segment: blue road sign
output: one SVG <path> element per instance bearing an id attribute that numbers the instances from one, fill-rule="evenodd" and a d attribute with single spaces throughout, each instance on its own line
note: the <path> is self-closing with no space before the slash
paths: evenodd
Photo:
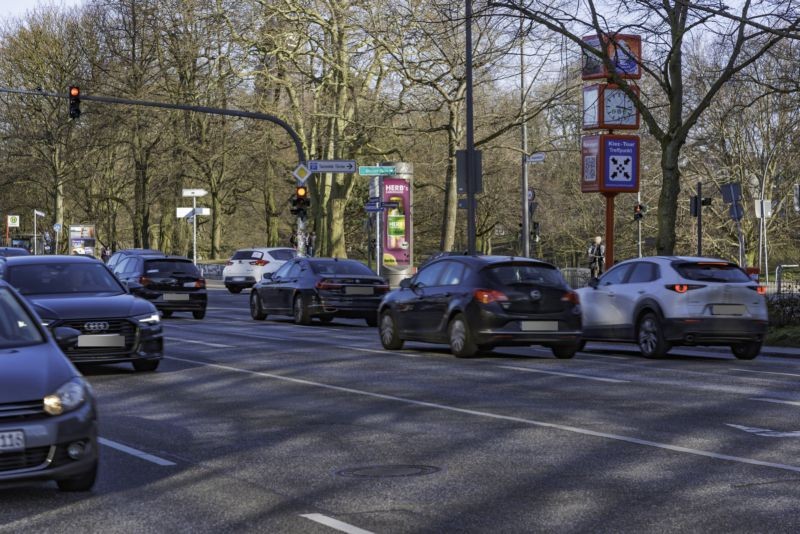
<path id="1" fill-rule="evenodd" d="M 639 138 L 635 136 L 617 136 L 607 135 L 602 137 L 603 168 L 603 189 L 609 191 L 637 191 L 639 184 Z"/>

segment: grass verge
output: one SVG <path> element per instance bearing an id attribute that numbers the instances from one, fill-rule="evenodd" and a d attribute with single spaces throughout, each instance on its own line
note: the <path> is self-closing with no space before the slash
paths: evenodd
<path id="1" fill-rule="evenodd" d="M 781 327 L 771 327 L 769 330 L 764 344 L 770 346 L 796 347 L 800 349 L 800 326 L 785 326 Z"/>

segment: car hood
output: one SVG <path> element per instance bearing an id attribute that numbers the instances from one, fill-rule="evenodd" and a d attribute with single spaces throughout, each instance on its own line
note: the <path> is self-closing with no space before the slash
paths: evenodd
<path id="1" fill-rule="evenodd" d="M 29 347 L 0 350 L 0 404 L 22 402 L 36 400 L 53 393 L 62 385 L 72 378 L 80 375 L 59 349 L 53 343 L 49 342 Z"/>
<path id="2" fill-rule="evenodd" d="M 129 294 L 106 296 L 80 295 L 56 296 L 52 295 L 32 296 L 27 297 L 38 314 L 45 319 L 57 319 L 64 320 L 102 317 L 103 319 L 122 318 L 155 312 L 155 308 L 150 302 Z"/>

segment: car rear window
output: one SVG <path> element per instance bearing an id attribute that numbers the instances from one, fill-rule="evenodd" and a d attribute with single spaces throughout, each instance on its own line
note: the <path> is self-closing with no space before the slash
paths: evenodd
<path id="1" fill-rule="evenodd" d="M 263 259 L 263 253 L 259 251 L 251 250 L 241 250 L 235 252 L 231 259 L 234 260 Z"/>
<path id="2" fill-rule="evenodd" d="M 273 257 L 275 260 L 284 261 L 288 261 L 292 259 L 297 256 L 297 252 L 292 249 L 280 249 L 276 250 L 269 251 L 269 255 Z"/>
<path id="3" fill-rule="evenodd" d="M 752 281 L 746 273 L 735 264 L 723 262 L 683 262 L 681 263 L 672 263 L 675 270 L 684 278 L 697 281 L 720 282 L 748 282 Z"/>
<path id="4" fill-rule="evenodd" d="M 542 284 L 560 286 L 567 286 L 566 282 L 559 271 L 554 267 L 545 264 L 523 263 L 510 263 L 508 264 L 501 264 L 491 265 L 485 270 L 488 275 L 503 285 L 528 284 Z"/>
<path id="5" fill-rule="evenodd" d="M 326 261 L 311 261 L 311 267 L 315 274 L 328 275 L 376 275 L 373 271 L 363 264 L 359 262 L 350 260 L 330 260 Z"/>
<path id="6" fill-rule="evenodd" d="M 145 261 L 144 270 L 146 275 L 158 275 L 163 276 L 180 275 L 200 277 L 199 269 L 190 261 L 186 260 L 151 260 Z"/>

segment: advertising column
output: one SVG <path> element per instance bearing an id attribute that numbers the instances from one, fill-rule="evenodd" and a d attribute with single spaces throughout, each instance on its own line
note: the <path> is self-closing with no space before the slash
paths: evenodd
<path id="1" fill-rule="evenodd" d="M 69 244 L 70 254 L 95 256 L 95 225 L 70 225 L 69 230 Z"/>
<path id="2" fill-rule="evenodd" d="M 382 226 L 382 252 L 381 274 L 387 278 L 391 286 L 397 286 L 402 279 L 412 276 L 413 272 L 413 199 L 412 189 L 413 183 L 413 164 L 403 162 L 388 162 L 380 165 L 395 167 L 395 175 L 383 177 L 380 197 L 384 207 Z"/>

